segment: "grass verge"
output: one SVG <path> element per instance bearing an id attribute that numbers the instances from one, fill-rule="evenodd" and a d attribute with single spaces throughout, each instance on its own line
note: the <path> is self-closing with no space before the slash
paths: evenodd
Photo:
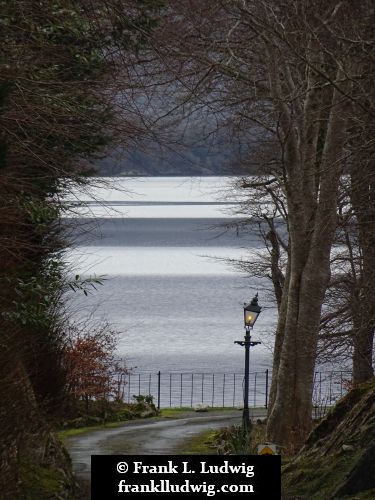
<path id="1" fill-rule="evenodd" d="M 111 422 L 106 424 L 76 428 L 67 429 L 61 430 L 56 433 L 60 440 L 64 442 L 68 438 L 83 434 L 94 431 L 118 427 L 129 421 L 122 421 L 118 422 Z"/>
<path id="2" fill-rule="evenodd" d="M 201 433 L 183 442 L 183 449 L 177 451 L 184 455 L 209 455 L 216 454 L 216 450 L 213 443 L 217 432 L 211 429 Z"/>

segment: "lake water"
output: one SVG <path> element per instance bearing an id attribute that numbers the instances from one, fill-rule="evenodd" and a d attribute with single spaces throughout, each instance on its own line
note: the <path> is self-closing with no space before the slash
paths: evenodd
<path id="1" fill-rule="evenodd" d="M 251 354 L 251 371 L 264 370 L 271 365 L 272 334 L 275 327 L 275 310 L 272 304 L 268 304 L 263 282 L 245 276 L 226 263 L 225 259 L 250 258 L 256 252 L 262 251 L 262 243 L 251 233 L 229 227 L 234 220 L 231 210 L 238 201 L 229 188 L 232 178 L 161 178 L 113 179 L 110 185 L 95 188 L 89 192 L 76 192 L 70 199 L 84 201 L 86 205 L 75 208 L 75 217 L 80 229 L 75 245 L 67 256 L 78 274 L 106 275 L 105 283 L 87 297 L 77 292 L 71 299 L 70 305 L 77 321 L 94 322 L 107 319 L 120 331 L 119 354 L 125 358 L 128 364 L 142 371 L 227 372 L 243 372 L 244 350 L 233 342 L 243 338 L 243 301 L 248 302 L 258 290 L 261 305 L 265 307 L 254 329 L 254 340 L 262 340 L 262 345 L 253 348 Z"/>

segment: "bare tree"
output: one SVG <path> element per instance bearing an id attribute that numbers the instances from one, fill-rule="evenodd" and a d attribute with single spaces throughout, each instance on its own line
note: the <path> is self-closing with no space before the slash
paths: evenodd
<path id="1" fill-rule="evenodd" d="M 256 0 L 252 2 L 237 0 L 200 2 L 192 0 L 175 2 L 171 0 L 167 5 L 163 22 L 154 41 L 155 51 L 144 58 L 144 65 L 138 67 L 140 87 L 163 91 L 165 100 L 170 99 L 171 105 L 157 121 L 179 119 L 183 116 L 192 116 L 197 109 L 205 111 L 209 117 L 207 135 L 224 126 L 234 132 L 228 137 L 239 136 L 250 145 L 272 140 L 277 146 L 277 158 L 268 173 L 277 178 L 286 200 L 288 235 L 288 261 L 279 296 L 279 319 L 276 333 L 271 400 L 267 436 L 276 443 L 296 449 L 301 445 L 311 427 L 311 399 L 323 300 L 330 280 L 330 252 L 337 224 L 337 206 L 340 179 L 349 153 L 348 144 L 354 113 L 358 112 L 360 104 L 356 101 L 361 80 L 368 78 L 372 71 L 359 69 L 357 59 L 367 42 L 362 37 L 362 27 L 371 25 L 367 2 L 355 7 L 346 1 L 333 4 L 320 1 L 287 2 L 280 0 Z M 274 256 L 277 261 L 278 242 L 271 229 Z"/>

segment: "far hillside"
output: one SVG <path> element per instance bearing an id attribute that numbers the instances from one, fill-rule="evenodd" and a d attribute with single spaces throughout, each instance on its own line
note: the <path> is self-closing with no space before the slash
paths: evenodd
<path id="1" fill-rule="evenodd" d="M 225 175 L 243 175 L 246 173 L 253 173 L 249 168 L 239 164 L 237 156 L 234 152 L 231 153 L 218 147 L 214 148 L 201 146 L 190 148 L 182 152 L 170 150 L 166 152 L 155 151 L 151 152 L 136 151 L 130 152 L 126 152 L 118 150 L 110 152 L 107 157 L 100 160 L 96 163 L 97 175 L 102 176 L 202 176 Z"/>

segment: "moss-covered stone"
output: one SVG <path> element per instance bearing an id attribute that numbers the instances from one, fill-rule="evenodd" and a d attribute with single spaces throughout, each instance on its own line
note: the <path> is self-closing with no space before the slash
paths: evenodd
<path id="1" fill-rule="evenodd" d="M 375 498 L 368 495 L 375 490 L 375 378 L 369 382 L 354 389 L 338 403 L 311 433 L 304 447 L 296 457 L 283 467 L 283 489 L 285 498 L 307 498 L 313 500 L 322 500 L 348 498 Z"/>
<path id="2" fill-rule="evenodd" d="M 22 482 L 21 492 L 19 498 L 23 500 L 52 499 L 61 498 L 62 489 L 64 489 L 65 477 L 63 472 L 38 465 L 25 462 L 20 465 L 21 484 Z"/>
<path id="3" fill-rule="evenodd" d="M 18 473 L 19 485 L 19 493 L 17 498 L 24 500 L 69 500 L 74 498 L 77 490 L 77 485 L 71 469 L 71 461 L 68 453 L 58 438 L 50 431 L 28 436 L 27 443 L 25 442 L 19 457 Z"/>

